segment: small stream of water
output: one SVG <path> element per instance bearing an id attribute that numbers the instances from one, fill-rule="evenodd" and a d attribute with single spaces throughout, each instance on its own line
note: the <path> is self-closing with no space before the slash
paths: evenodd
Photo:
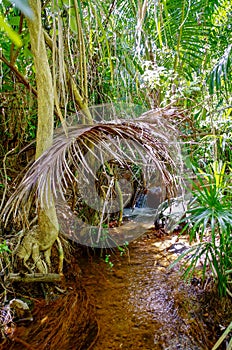
<path id="1" fill-rule="evenodd" d="M 153 233 L 149 233 L 131 244 L 128 251 L 121 257 L 119 252 L 107 252 L 108 257 L 113 266 L 112 268 L 105 263 L 103 258 L 92 258 L 87 265 L 84 258 L 81 265 L 84 285 L 95 304 L 100 327 L 100 336 L 94 347 L 95 350 L 119 349 L 170 350 L 204 350 L 208 348 L 205 342 L 207 332 L 205 328 L 204 319 L 199 317 L 201 306 L 198 300 L 198 293 L 195 287 L 186 285 L 180 278 L 177 271 L 171 271 L 166 268 L 176 256 L 169 252 L 167 248 L 172 245 L 173 237 L 169 236 L 158 238 L 154 237 Z"/>

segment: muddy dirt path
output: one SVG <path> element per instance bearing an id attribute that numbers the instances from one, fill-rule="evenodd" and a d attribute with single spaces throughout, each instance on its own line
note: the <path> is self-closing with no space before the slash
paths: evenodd
<path id="1" fill-rule="evenodd" d="M 167 269 L 170 264 L 186 246 L 188 242 L 183 238 L 176 244 L 176 236 L 168 236 L 151 230 L 129 245 L 129 249 L 109 251 L 93 251 L 76 245 L 72 247 L 70 258 L 65 265 L 65 276 L 60 284 L 15 284 L 8 292 L 28 303 L 31 309 L 33 320 L 23 321 L 22 317 L 15 321 L 2 324 L 0 346 L 0 350 L 88 350 L 118 350 L 122 349 L 143 350 L 210 350 L 214 344 L 231 321 L 231 301 L 226 298 L 220 300 L 210 284 L 202 286 L 197 278 L 188 285 L 181 280 L 177 269 Z M 226 350 L 224 343 L 218 350 Z M 2 313 L 2 323 L 5 314 Z"/>
<path id="2" fill-rule="evenodd" d="M 167 266 L 177 255 L 170 251 L 169 247 L 173 244 L 174 237 L 166 236 L 159 238 L 155 237 L 154 233 L 151 232 L 129 245 L 129 250 L 124 252 L 104 252 L 102 258 L 96 256 L 89 259 L 86 265 L 86 259 L 81 259 L 82 279 L 85 287 L 96 306 L 96 311 L 100 329 L 99 337 L 94 347 L 95 350 L 119 349 L 170 350 L 201 350 L 210 349 L 213 344 L 210 338 L 211 329 L 208 329 L 210 315 L 206 311 L 200 301 L 202 292 L 197 286 L 187 285 L 180 279 L 177 270 L 167 270 Z M 103 260 L 106 255 L 110 255 L 108 264 Z"/>

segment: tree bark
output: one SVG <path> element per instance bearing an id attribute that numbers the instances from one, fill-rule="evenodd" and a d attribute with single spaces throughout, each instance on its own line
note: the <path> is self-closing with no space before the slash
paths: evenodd
<path id="1" fill-rule="evenodd" d="M 48 61 L 43 31 L 41 20 L 41 0 L 29 0 L 29 4 L 33 11 L 34 15 L 33 19 L 28 19 L 28 26 L 30 34 L 31 45 L 31 49 L 34 57 L 34 61 L 36 73 L 36 80 L 38 100 L 38 114 L 37 137 L 36 158 L 38 158 L 47 148 L 51 146 L 53 138 L 54 116 L 54 96 L 52 79 L 51 72 Z"/>
<path id="2" fill-rule="evenodd" d="M 29 4 L 34 13 L 33 19 L 28 19 L 28 26 L 30 34 L 32 52 L 34 57 L 34 61 L 36 74 L 36 79 L 38 102 L 38 119 L 36 141 L 36 159 L 48 148 L 52 145 L 53 140 L 54 118 L 54 92 L 51 71 L 49 65 L 46 49 L 41 18 L 41 0 L 28 0 Z M 59 227 L 54 202 L 51 193 L 46 194 L 50 199 L 50 206 L 39 210 L 38 215 L 38 227 L 30 232 L 25 236 L 18 254 L 25 261 L 25 264 L 31 255 L 37 268 L 41 272 L 48 272 L 47 264 L 50 267 L 50 260 L 51 248 L 58 237 Z M 41 260 L 41 252 L 44 252 L 45 262 Z"/>

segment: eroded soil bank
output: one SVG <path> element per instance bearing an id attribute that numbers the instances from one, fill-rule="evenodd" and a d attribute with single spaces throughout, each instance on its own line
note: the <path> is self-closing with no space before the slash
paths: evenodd
<path id="1" fill-rule="evenodd" d="M 9 324 L 8 332 L 1 341 L 0 349 L 22 350 L 26 349 L 51 350 L 85 350 L 89 349 L 100 350 L 140 349 L 149 350 L 210 350 L 230 321 L 231 302 L 227 299 L 219 300 L 216 293 L 212 291 L 212 284 L 210 280 L 203 286 L 197 278 L 188 285 L 182 281 L 176 269 L 170 270 L 166 269 L 185 244 L 184 239 L 179 246 L 173 244 L 177 236 L 168 236 L 157 231 L 151 230 L 129 245 L 129 249 L 109 251 L 94 251 L 74 245 L 65 267 L 65 277 L 63 282 L 59 284 L 16 284 L 9 289 L 9 295 L 20 298 L 29 303 L 32 310 L 33 321 L 16 321 L 14 326 Z M 224 344 L 220 349 L 226 349 Z"/>

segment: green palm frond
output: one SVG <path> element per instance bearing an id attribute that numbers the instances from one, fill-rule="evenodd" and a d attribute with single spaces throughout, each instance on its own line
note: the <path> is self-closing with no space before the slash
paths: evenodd
<path id="1" fill-rule="evenodd" d="M 177 70 L 185 68 L 186 66 L 196 68 L 202 61 L 205 55 L 206 45 L 207 44 L 206 39 L 210 32 L 211 25 L 209 16 L 206 16 L 206 10 L 212 13 L 213 9 L 206 9 L 206 1 L 190 1 L 182 0 L 180 1 L 168 1 L 165 6 L 164 19 L 163 35 L 165 35 L 167 45 L 175 51 L 175 57 L 174 69 Z"/>
<path id="2" fill-rule="evenodd" d="M 199 261 L 203 262 L 202 276 L 204 281 L 205 275 L 205 268 L 209 264 L 218 283 L 218 290 L 220 295 L 231 294 L 230 288 L 230 270 L 232 259 L 232 239 L 231 235 L 232 225 L 232 219 L 231 202 L 228 193 L 230 193 L 230 186 L 227 182 L 227 175 L 225 171 L 225 166 L 217 162 L 212 167 L 207 167 L 207 173 L 201 171 L 197 175 L 197 184 L 192 181 L 193 189 L 192 191 L 193 199 L 189 204 L 189 208 L 186 212 L 187 218 L 187 222 L 185 227 L 182 232 L 188 228 L 190 242 L 198 240 L 201 241 L 196 245 L 197 249 L 186 264 L 187 268 L 185 272 L 185 276 L 190 276 L 194 272 Z"/>
<path id="3" fill-rule="evenodd" d="M 232 48 L 232 44 L 229 44 L 224 53 L 217 63 L 214 67 L 210 74 L 209 80 L 210 86 L 210 93 L 213 94 L 215 90 L 216 92 L 220 91 L 221 88 L 224 81 L 225 89 L 228 90 L 228 88 L 231 83 L 231 64 Z"/>

